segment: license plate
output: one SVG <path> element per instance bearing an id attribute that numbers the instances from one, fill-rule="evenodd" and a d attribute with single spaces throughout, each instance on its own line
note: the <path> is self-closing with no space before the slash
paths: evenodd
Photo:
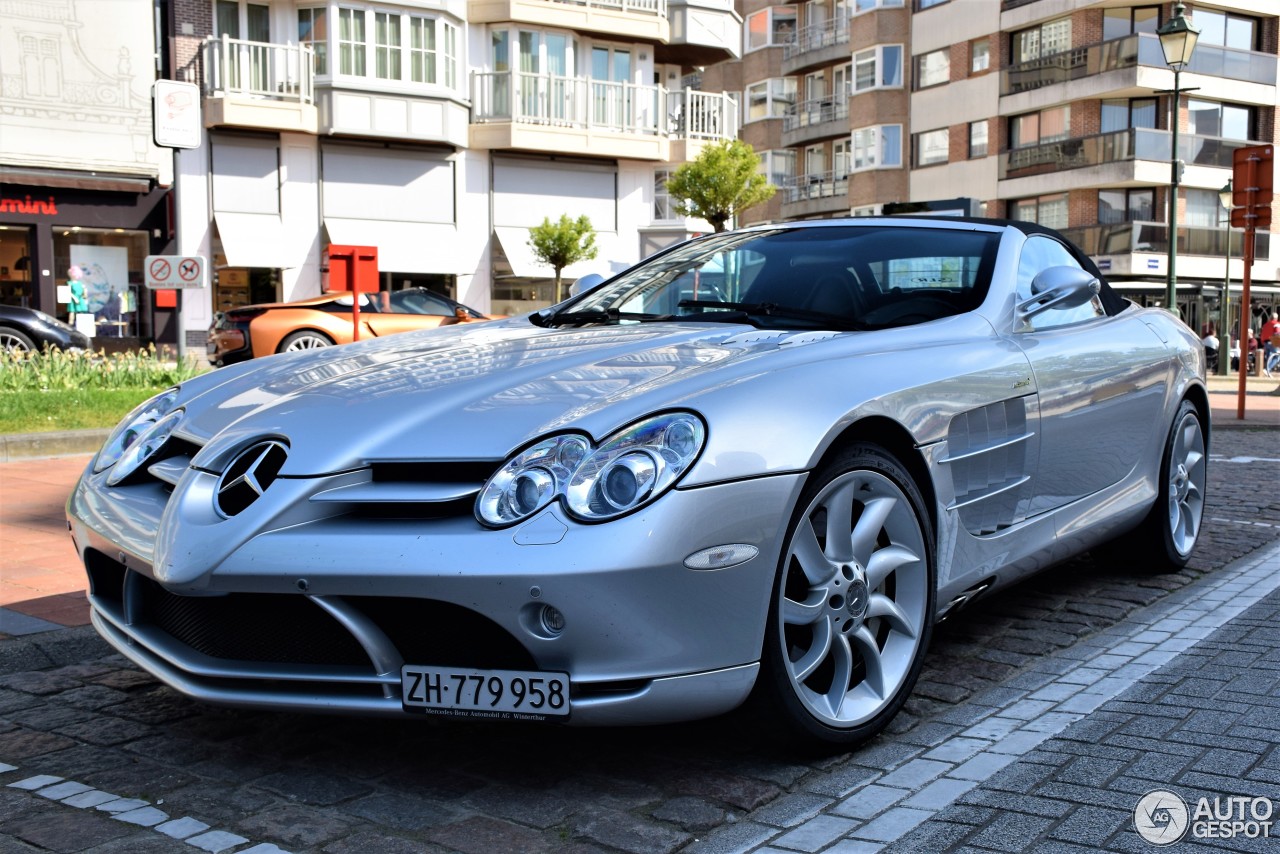
<path id="1" fill-rule="evenodd" d="M 567 673 L 530 671 L 472 670 L 439 667 L 404 665 L 402 669 L 402 703 L 407 710 L 454 716 L 530 720 L 566 717 L 570 714 L 569 681 Z"/>

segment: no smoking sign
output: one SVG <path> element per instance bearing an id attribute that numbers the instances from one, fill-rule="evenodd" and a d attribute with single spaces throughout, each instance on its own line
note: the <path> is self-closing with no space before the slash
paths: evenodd
<path id="1" fill-rule="evenodd" d="M 200 256 L 154 255 L 145 258 L 145 286 L 154 289 L 181 289 L 204 288 L 208 286 L 208 267 L 207 260 Z"/>

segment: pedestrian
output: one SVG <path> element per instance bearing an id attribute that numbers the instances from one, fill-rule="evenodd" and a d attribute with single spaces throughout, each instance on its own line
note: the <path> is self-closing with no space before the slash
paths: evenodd
<path id="1" fill-rule="evenodd" d="M 1220 345 L 1219 339 L 1217 338 L 1214 325 L 1211 322 L 1207 327 L 1207 331 L 1202 339 L 1202 344 L 1204 348 L 1206 357 L 1206 370 L 1211 373 L 1216 372 L 1218 361 Z"/>
<path id="2" fill-rule="evenodd" d="M 1265 343 L 1270 341 L 1275 334 L 1280 330 L 1280 321 L 1276 311 L 1272 311 L 1268 320 L 1262 325 L 1260 332 L 1260 340 Z"/>

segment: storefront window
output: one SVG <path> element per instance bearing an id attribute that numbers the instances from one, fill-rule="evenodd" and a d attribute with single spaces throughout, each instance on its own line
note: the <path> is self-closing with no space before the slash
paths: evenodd
<path id="1" fill-rule="evenodd" d="M 29 308 L 32 304 L 32 283 L 30 239 L 32 229 L 22 226 L 0 225 L 0 304 Z"/>
<path id="2" fill-rule="evenodd" d="M 143 268 L 148 249 L 147 235 L 144 231 L 71 227 L 54 234 L 54 261 L 58 291 L 58 314 L 98 338 L 118 338 L 141 337 L 144 331 L 139 329 L 139 300 L 148 297 L 143 282 Z M 76 305 L 85 309 L 72 318 L 70 309 L 74 298 Z"/>

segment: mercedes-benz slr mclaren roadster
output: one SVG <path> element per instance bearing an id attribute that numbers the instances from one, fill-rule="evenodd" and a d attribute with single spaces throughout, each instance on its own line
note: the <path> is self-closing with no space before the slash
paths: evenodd
<path id="1" fill-rule="evenodd" d="M 848 744 L 870 737 L 892 718 L 913 688 L 935 622 L 980 594 L 1119 537 L 1152 568 L 1185 564 L 1197 540 L 1204 507 L 1209 429 L 1203 348 L 1169 312 L 1139 308 L 1113 294 L 1089 259 L 1054 232 L 1028 223 L 934 217 L 783 224 L 718 234 L 678 245 L 561 304 L 523 316 L 280 356 L 216 370 L 167 391 L 139 407 L 111 435 L 68 500 L 72 533 L 89 575 L 93 625 L 121 652 L 180 692 L 209 703 L 268 709 L 477 717 L 610 725 L 666 722 L 716 715 L 751 700 L 773 729 L 809 741 Z"/>

